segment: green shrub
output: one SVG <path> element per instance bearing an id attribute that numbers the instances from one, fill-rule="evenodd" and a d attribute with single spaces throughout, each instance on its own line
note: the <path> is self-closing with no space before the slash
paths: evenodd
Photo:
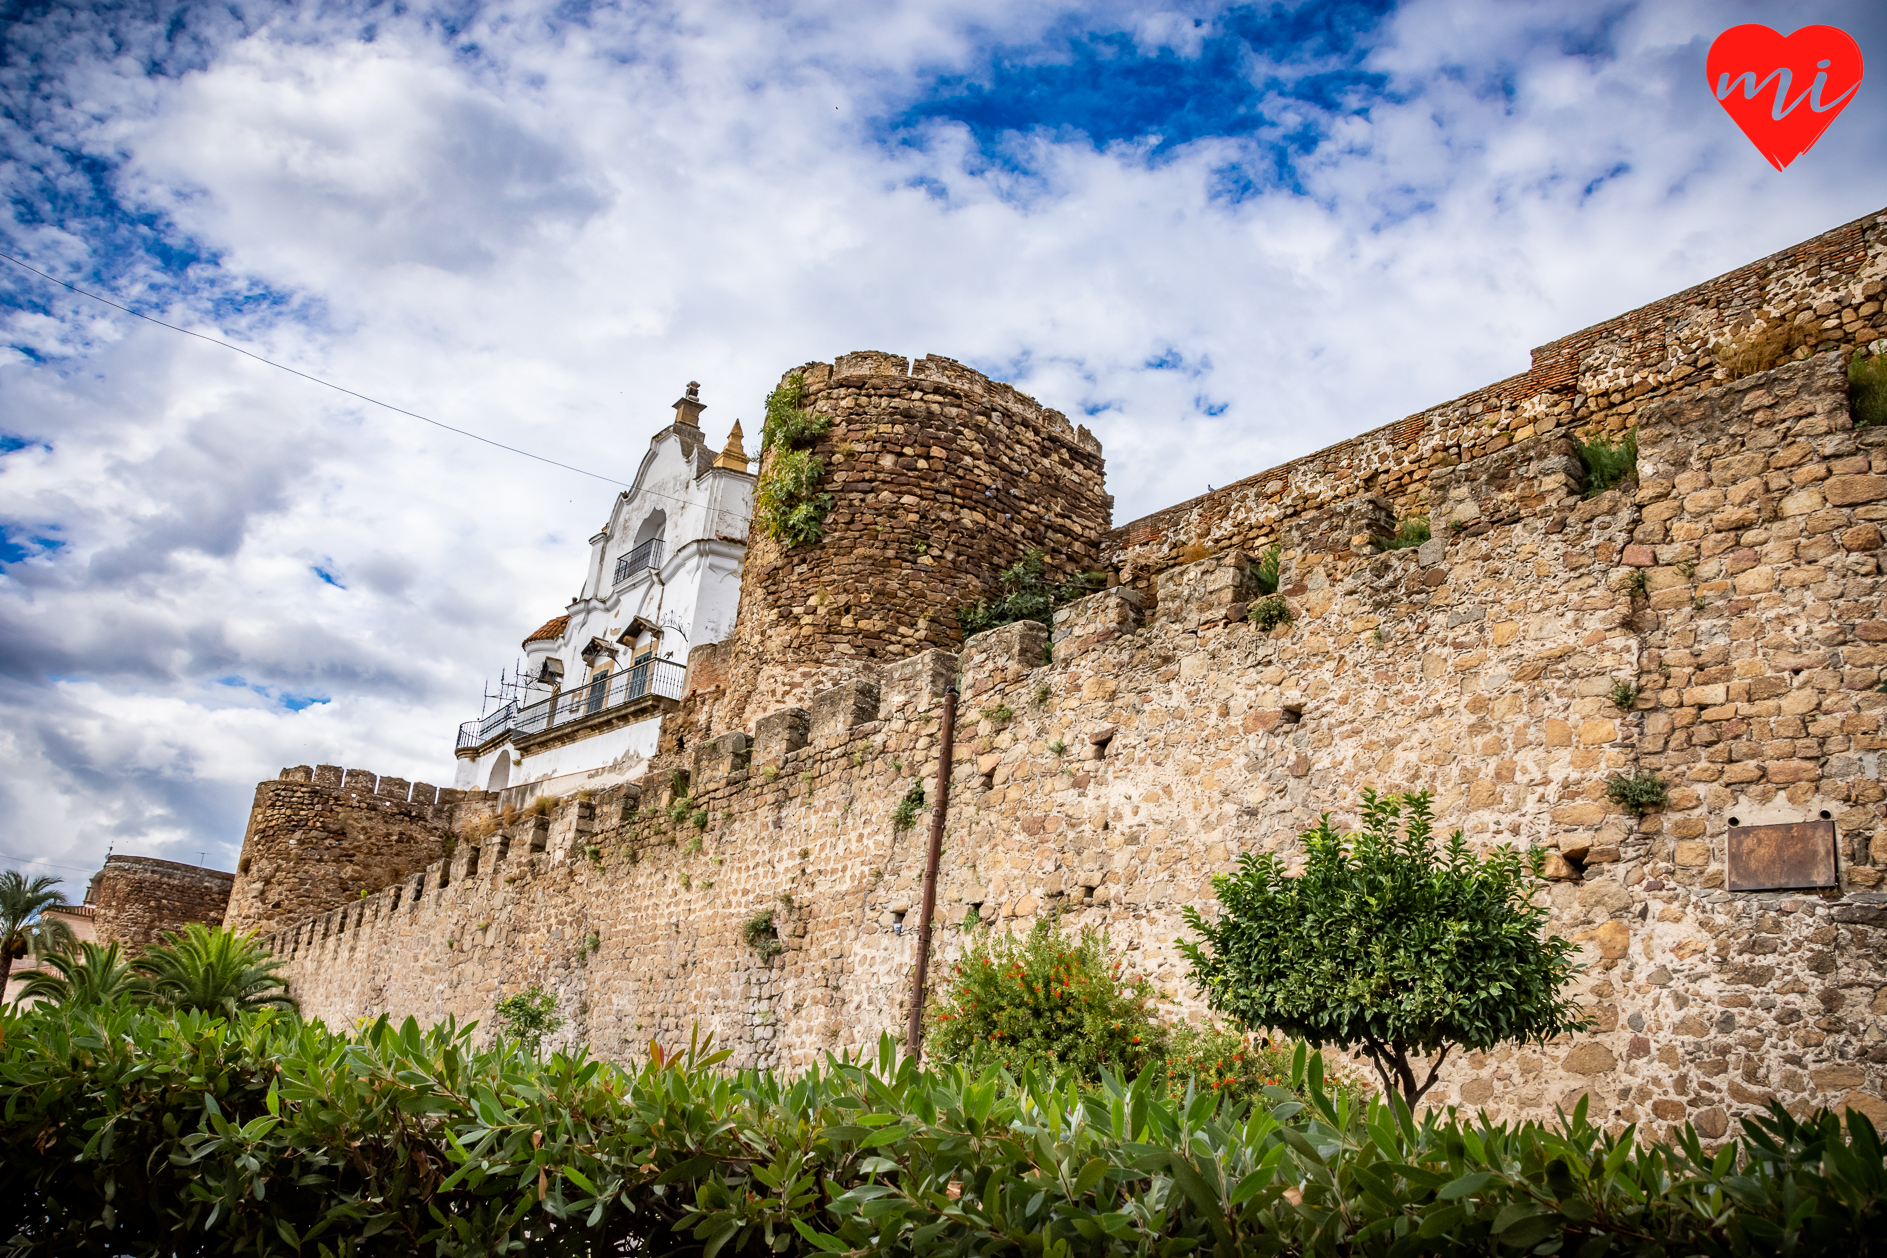
<path id="1" fill-rule="evenodd" d="M 535 1054 L 541 1050 L 542 1041 L 565 1025 L 565 1019 L 556 1012 L 556 996 L 534 984 L 522 990 L 497 1001 L 494 1007 L 494 1021 L 500 1033 L 529 1053 Z"/>
<path id="2" fill-rule="evenodd" d="M 1637 815 L 1641 815 L 1652 808 L 1664 806 L 1668 799 L 1667 784 L 1654 773 L 1647 771 L 1635 771 L 1629 776 L 1614 774 L 1608 779 L 1606 794 L 1609 799 Z"/>
<path id="3" fill-rule="evenodd" d="M 823 524 L 834 500 L 831 494 L 814 492 L 826 470 L 824 462 L 803 446 L 830 430 L 831 419 L 803 409 L 805 390 L 803 377 L 796 372 L 768 397 L 760 447 L 764 468 L 754 486 L 754 515 L 769 536 L 790 548 L 815 542 L 823 536 Z"/>
<path id="4" fill-rule="evenodd" d="M 726 1054 L 696 1040 L 673 1052 L 654 1042 L 633 1069 L 562 1052 L 539 1059 L 511 1043 L 473 1048 L 468 1028 L 376 1021 L 347 1036 L 270 1010 L 229 1020 L 123 1006 L 0 1015 L 0 1165 L 13 1255 L 343 1255 L 353 1258 L 470 1258 L 474 1255 L 747 1254 L 1131 1255 L 1652 1254 L 1870 1254 L 1883 1234 L 1883 1161 L 1879 1136 L 1863 1114 L 1792 1116 L 1774 1104 L 1712 1156 L 1688 1127 L 1673 1144 L 1595 1127 L 1583 1100 L 1559 1123 L 1512 1125 L 1407 1111 L 1328 1093 L 1317 1055 L 1294 1053 L 1288 1084 L 1240 1102 L 1174 1099 L 1152 1074 L 1076 1087 L 1077 1073 L 917 1065 L 887 1037 L 858 1057 L 829 1057 L 794 1077 L 726 1068 Z"/>
<path id="5" fill-rule="evenodd" d="M 1857 353 L 1850 360 L 1847 371 L 1852 422 L 1858 427 L 1873 426 L 1887 424 L 1887 355 L 1862 355 Z"/>
<path id="6" fill-rule="evenodd" d="M 1057 583 L 1047 573 L 1045 552 L 1031 548 L 1016 564 L 998 573 L 998 595 L 958 608 L 958 621 L 966 638 L 1016 621 L 1033 620 L 1051 626 L 1056 608 L 1104 588 L 1105 573 L 1077 573 Z"/>
<path id="7" fill-rule="evenodd" d="M 761 452 L 799 446 L 828 432 L 831 426 L 831 418 L 804 409 L 806 389 L 803 374 L 795 371 L 767 397 L 761 439 Z"/>
<path id="8" fill-rule="evenodd" d="M 1292 622 L 1293 615 L 1286 600 L 1281 595 L 1272 595 L 1249 604 L 1247 615 L 1249 620 L 1263 630 L 1268 631 Z"/>
<path id="9" fill-rule="evenodd" d="M 1384 551 L 1418 547 L 1431 539 L 1431 526 L 1428 517 L 1416 516 L 1399 521 L 1395 534 L 1375 538 L 1378 548 Z"/>
<path id="10" fill-rule="evenodd" d="M 1544 852 L 1523 856 L 1509 845 L 1479 859 L 1457 830 L 1445 845 L 1435 845 L 1428 793 L 1381 796 L 1363 791 L 1361 831 L 1340 835 L 1326 814 L 1302 838 L 1306 860 L 1300 876 L 1290 876 L 1276 853 L 1246 853 L 1235 872 L 1213 878 L 1222 911 L 1211 921 L 1190 905 L 1183 916 L 1198 938 L 1179 945 L 1210 1007 L 1245 1026 L 1363 1052 L 1389 1091 L 1400 1091 L 1411 1108 L 1429 1090 L 1453 1049 L 1488 1050 L 1506 1041 L 1541 1042 L 1588 1026 L 1571 998 L 1560 994 L 1576 973 L 1576 944 L 1543 934 L 1549 911 L 1529 901 L 1540 884 Z M 1430 1057 L 1426 1079 L 1418 1083 L 1410 1057 Z"/>
<path id="11" fill-rule="evenodd" d="M 1103 1068 L 1131 1076 L 1161 1056 L 1166 1031 L 1153 1012 L 1154 991 L 1145 977 L 1124 973 L 1126 963 L 1112 955 L 1102 932 L 1089 928 L 1070 940 L 1048 918 L 1038 918 L 1027 936 L 1019 939 L 1010 934 L 975 940 L 954 967 L 945 990 L 929 1010 L 925 1050 L 948 1060 L 982 1056 L 1014 1070 L 1032 1065 L 1045 1069 L 1073 1068 L 1088 1080 L 1098 1079 Z"/>
<path id="12" fill-rule="evenodd" d="M 1594 498 L 1636 473 L 1638 454 L 1637 430 L 1628 429 L 1622 441 L 1614 445 L 1597 436 L 1590 442 L 1573 441 L 1586 474 L 1584 497 Z"/>
<path id="13" fill-rule="evenodd" d="M 255 934 L 192 922 L 175 932 L 166 932 L 158 945 L 149 948 L 132 964 L 146 979 L 154 999 L 168 1007 L 231 1015 L 266 1007 L 294 1008 L 295 1003 L 286 993 L 287 983 L 277 972 L 281 962 L 257 942 Z"/>
<path id="14" fill-rule="evenodd" d="M 1166 1079 L 1168 1096 L 1181 1098 L 1189 1086 L 1227 1100 L 1250 1100 L 1260 1097 L 1266 1087 L 1285 1086 L 1291 1075 L 1291 1051 L 1218 1022 L 1199 1024 L 1181 1022 L 1169 1027 L 1165 1051 L 1160 1066 Z"/>
<path id="15" fill-rule="evenodd" d="M 1630 710 L 1635 704 L 1640 692 L 1637 685 L 1629 681 L 1619 681 L 1614 684 L 1609 694 L 1610 702 L 1619 710 Z"/>
<path id="16" fill-rule="evenodd" d="M 128 1000 L 147 999 L 152 995 L 149 984 L 123 955 L 118 941 L 105 945 L 82 940 L 73 951 L 50 953 L 43 957 L 43 967 L 27 973 L 17 995 L 20 1000 L 31 999 L 72 1007 L 107 1004 Z"/>

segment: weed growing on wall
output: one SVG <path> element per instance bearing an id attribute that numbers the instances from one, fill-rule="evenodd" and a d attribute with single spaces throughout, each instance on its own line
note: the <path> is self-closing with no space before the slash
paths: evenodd
<path id="1" fill-rule="evenodd" d="M 1666 783 L 1654 773 L 1647 771 L 1636 771 L 1630 776 L 1615 774 L 1608 779 L 1606 792 L 1608 799 L 1640 816 L 1651 808 L 1662 807 L 1667 801 L 1668 791 Z"/>
<path id="2" fill-rule="evenodd" d="M 1772 369 L 1790 357 L 1794 351 L 1810 342 L 1810 336 L 1803 324 L 1787 323 L 1752 331 L 1740 340 L 1713 347 L 1714 355 L 1731 380 Z"/>
<path id="3" fill-rule="evenodd" d="M 1376 545 L 1383 551 L 1418 547 L 1431 539 L 1431 526 L 1428 517 L 1416 516 L 1399 521 L 1396 533 L 1375 538 Z"/>
<path id="4" fill-rule="evenodd" d="M 746 920 L 742 926 L 742 936 L 745 943 L 759 955 L 763 964 L 768 963 L 786 949 L 780 938 L 775 920 L 775 911 L 769 908 L 760 910 Z"/>
<path id="5" fill-rule="evenodd" d="M 1887 425 L 1887 355 L 1863 355 L 1857 353 L 1848 363 L 1847 374 L 1852 422 L 1858 427 Z"/>
<path id="6" fill-rule="evenodd" d="M 1102 1068 L 1132 1076 L 1164 1051 L 1166 1030 L 1154 1014 L 1154 988 L 1145 977 L 1127 972 L 1101 932 L 1090 927 L 1072 939 L 1062 934 L 1048 918 L 1038 918 L 1028 935 L 1019 939 L 1010 934 L 976 940 L 954 967 L 946 988 L 927 1016 L 926 1050 L 944 1058 L 984 1057 L 1014 1069 L 1032 1065 L 1054 1069 L 1073 1068 L 1086 1078 L 1098 1079 Z"/>
<path id="7" fill-rule="evenodd" d="M 765 466 L 754 487 L 754 516 L 769 536 L 791 548 L 816 542 L 823 536 L 823 524 L 833 502 L 832 494 L 814 492 L 825 471 L 825 463 L 806 447 L 831 428 L 830 418 L 803 409 L 805 390 L 803 376 L 796 372 L 768 397 L 760 449 Z"/>
<path id="8" fill-rule="evenodd" d="M 1631 681 L 1620 681 L 1615 683 L 1609 694 L 1610 700 L 1615 707 L 1621 710 L 1629 710 L 1634 706 L 1639 694 L 1639 688 Z"/>
<path id="9" fill-rule="evenodd" d="M 1429 793 L 1381 796 L 1363 791 L 1361 831 L 1339 834 L 1326 814 L 1302 837 L 1306 864 L 1293 878 L 1275 852 L 1245 853 L 1234 872 L 1212 880 L 1222 911 L 1209 921 L 1192 905 L 1182 911 L 1196 938 L 1179 945 L 1209 1006 L 1248 1027 L 1363 1052 L 1389 1091 L 1399 1092 L 1412 1108 L 1434 1084 L 1453 1049 L 1488 1050 L 1509 1041 L 1542 1043 L 1589 1025 L 1564 989 L 1575 975 L 1577 944 L 1543 934 L 1549 910 L 1531 902 L 1542 881 L 1543 851 L 1523 855 L 1509 845 L 1479 858 L 1457 830 L 1444 845 L 1435 842 Z M 1412 1058 L 1428 1057 L 1426 1078 L 1418 1080 Z"/>
<path id="10" fill-rule="evenodd" d="M 925 802 L 924 786 L 920 783 L 912 786 L 895 808 L 893 815 L 894 832 L 901 832 L 912 828 Z"/>
<path id="11" fill-rule="evenodd" d="M 1286 600 L 1280 595 L 1272 595 L 1249 604 L 1247 615 L 1249 620 L 1263 630 L 1270 631 L 1280 626 L 1289 624 L 1293 619 L 1293 615 Z"/>
<path id="12" fill-rule="evenodd" d="M 1280 585 L 1282 548 L 1278 545 L 1274 545 L 1262 551 L 1250 571 L 1251 578 L 1260 593 L 1268 595 L 1277 593 Z"/>
<path id="13" fill-rule="evenodd" d="M 565 1019 L 556 1012 L 556 997 L 534 984 L 522 990 L 497 1001 L 494 1007 L 494 1021 L 501 1034 L 533 1055 L 541 1051 L 542 1041 L 565 1025 Z"/>
<path id="14" fill-rule="evenodd" d="M 1589 499 L 1600 495 L 1636 473 L 1638 457 L 1637 433 L 1635 429 L 1628 429 L 1620 443 L 1612 444 L 1597 436 L 1590 442 L 1573 441 L 1586 474 L 1584 496 Z"/>
<path id="15" fill-rule="evenodd" d="M 998 595 L 958 608 L 958 621 L 966 637 L 1023 620 L 1034 620 L 1051 627 L 1056 608 L 1104 588 L 1105 573 L 1078 573 L 1058 582 L 1048 574 L 1045 553 L 1039 549 L 1031 549 L 1015 564 L 998 573 Z"/>

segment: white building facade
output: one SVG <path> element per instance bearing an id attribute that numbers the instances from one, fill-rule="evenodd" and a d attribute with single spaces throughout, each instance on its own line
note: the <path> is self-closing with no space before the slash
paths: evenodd
<path id="1" fill-rule="evenodd" d="M 675 405 L 675 421 L 653 437 L 631 488 L 618 496 L 605 527 L 594 536 L 580 592 L 563 611 L 524 639 L 524 684 L 518 697 L 458 730 L 456 786 L 466 789 L 505 790 L 520 802 L 538 794 L 558 795 L 640 777 L 655 750 L 661 716 L 680 700 L 689 650 L 725 638 L 735 623 L 755 479 L 744 451 L 738 421 L 717 455 L 699 427 L 698 385 L 692 382 Z"/>

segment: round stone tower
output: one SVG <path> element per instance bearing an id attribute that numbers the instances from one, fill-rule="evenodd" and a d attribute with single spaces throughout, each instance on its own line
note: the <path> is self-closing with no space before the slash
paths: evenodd
<path id="1" fill-rule="evenodd" d="M 188 921 L 217 925 L 223 922 L 234 878 L 231 873 L 159 859 L 113 854 L 92 880 L 85 900 L 94 910 L 94 932 L 99 943 L 121 942 L 134 952 L 159 941 L 165 932 L 180 930 Z"/>
<path id="2" fill-rule="evenodd" d="M 797 368 L 806 389 L 804 407 L 833 421 L 812 449 L 827 469 L 816 491 L 832 495 L 821 541 L 790 548 L 768 536 L 757 514 L 748 543 L 736 627 L 699 671 L 725 686 L 711 719 L 716 731 L 748 729 L 756 716 L 800 703 L 817 690 L 876 673 L 878 666 L 932 648 L 956 649 L 962 641 L 958 609 L 994 592 L 996 573 L 1038 548 L 1056 577 L 1094 568 L 1112 515 L 1099 441 L 1059 412 L 950 359 L 930 355 L 914 362 L 887 353 L 860 352 Z"/>

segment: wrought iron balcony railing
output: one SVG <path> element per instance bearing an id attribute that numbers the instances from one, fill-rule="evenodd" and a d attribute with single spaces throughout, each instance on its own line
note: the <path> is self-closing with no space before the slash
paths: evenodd
<path id="1" fill-rule="evenodd" d="M 532 735 L 627 704 L 650 694 L 680 700 L 686 671 L 682 663 L 664 659 L 647 659 L 522 708 L 510 703 L 480 720 L 467 722 L 460 727 L 457 747 L 480 746 L 507 731 L 518 737 Z"/>
<path id="2" fill-rule="evenodd" d="M 663 550 L 662 539 L 656 538 L 642 544 L 618 559 L 614 571 L 613 585 L 622 585 L 643 570 L 659 567 L 662 560 Z"/>

